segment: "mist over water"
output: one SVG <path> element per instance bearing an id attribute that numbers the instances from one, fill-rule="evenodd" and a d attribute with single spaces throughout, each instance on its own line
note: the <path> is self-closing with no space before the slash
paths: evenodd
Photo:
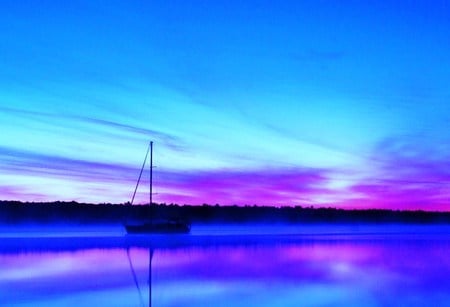
<path id="1" fill-rule="evenodd" d="M 448 281 L 450 270 L 448 228 L 437 226 L 427 232 L 416 228 L 415 232 L 366 234 L 325 234 L 310 235 L 303 234 L 287 236 L 283 234 L 242 234 L 242 229 L 234 229 L 236 234 L 229 234 L 233 229 L 220 228 L 223 232 L 214 231 L 214 227 L 202 226 L 188 236 L 161 236 L 113 237 L 68 238 L 64 237 L 54 238 L 4 238 L 0 243 L 0 306 L 148 306 L 150 293 L 152 306 L 384 306 L 425 306 L 432 302 L 437 306 L 446 305 L 450 300 L 450 285 Z M 148 285 L 151 275 L 151 293 Z M 269 228 L 259 228 L 263 232 Z M 311 228 L 310 233 L 318 229 Z"/>
<path id="2" fill-rule="evenodd" d="M 211 236 L 268 235 L 340 235 L 349 234 L 353 235 L 362 234 L 446 234 L 450 235 L 450 225 L 446 224 L 409 224 L 395 223 L 389 224 L 385 223 L 381 224 L 371 223 L 342 223 L 326 224 L 314 223 L 310 224 L 274 223 L 262 223 L 247 222 L 243 223 L 192 223 L 190 236 Z M 19 225 L 4 225 L 0 226 L 0 237 L 35 237 L 39 238 L 44 237 L 107 237 L 122 236 L 126 234 L 125 229 L 123 224 L 116 223 L 94 224 L 89 225 L 83 224 L 72 224 L 58 223 L 42 224 L 24 223 Z"/>

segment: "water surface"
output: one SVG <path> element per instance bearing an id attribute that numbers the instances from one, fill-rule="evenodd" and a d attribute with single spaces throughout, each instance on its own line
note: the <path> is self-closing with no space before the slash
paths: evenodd
<path id="1" fill-rule="evenodd" d="M 273 235 L 223 236 L 215 239 L 199 236 L 181 236 L 166 238 L 162 236 L 141 236 L 137 238 L 116 237 L 66 238 L 49 238 L 3 239 L 0 244 L 0 306 L 149 306 L 284 306 L 430 306 L 450 306 L 450 259 L 449 255 L 450 235 L 439 233 L 410 234 L 398 234 L 280 235 Z"/>

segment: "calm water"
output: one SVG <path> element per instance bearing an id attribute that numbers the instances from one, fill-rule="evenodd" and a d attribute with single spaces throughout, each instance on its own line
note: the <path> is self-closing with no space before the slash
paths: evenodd
<path id="1" fill-rule="evenodd" d="M 202 236 L 154 237 L 141 237 L 134 239 L 120 237 L 100 238 L 53 238 L 3 239 L 0 244 L 0 306 L 148 306 L 151 300 L 151 306 L 420 306 L 450 306 L 450 238 L 449 234 L 429 233 L 427 234 L 329 235 L 307 236 L 268 235 L 224 236 L 216 238 Z"/>

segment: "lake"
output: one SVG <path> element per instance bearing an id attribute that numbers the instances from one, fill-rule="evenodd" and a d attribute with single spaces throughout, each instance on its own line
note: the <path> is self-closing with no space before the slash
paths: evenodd
<path id="1" fill-rule="evenodd" d="M 303 233 L 291 234 L 281 232 L 276 234 L 227 231 L 220 233 L 199 228 L 191 235 L 150 236 L 96 235 L 28 236 L 4 236 L 0 243 L 0 306 L 150 306 L 287 306 L 450 306 L 450 236 L 447 228 L 420 228 L 413 231 L 383 231 L 359 232 L 319 231 L 313 228 Z"/>

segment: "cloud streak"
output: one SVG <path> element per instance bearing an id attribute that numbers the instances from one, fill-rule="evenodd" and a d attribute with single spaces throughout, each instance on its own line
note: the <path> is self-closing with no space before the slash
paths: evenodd
<path id="1" fill-rule="evenodd" d="M 245 171 L 229 170 L 191 171 L 155 170 L 155 190 L 159 191 L 156 200 L 162 202 L 171 202 L 191 204 L 215 203 L 226 204 L 291 205 L 312 204 L 314 196 L 329 191 L 322 186 L 327 180 L 327 171 L 318 169 L 298 168 L 275 170 L 258 169 Z M 0 158 L 3 162 L 0 169 L 4 173 L 23 175 L 38 181 L 42 178 L 49 177 L 84 183 L 88 192 L 90 184 L 101 184 L 97 191 L 105 196 L 105 201 L 116 201 L 107 197 L 108 190 L 112 190 L 117 186 L 123 187 L 125 191 L 131 191 L 137 178 L 138 168 L 129 166 L 72 159 L 0 147 Z M 148 199 L 145 190 L 141 187 L 138 200 L 144 202 Z M 20 196 L 20 193 L 4 190 L 3 197 Z M 144 174 L 142 182 L 143 187 L 148 184 L 148 174 Z M 128 200 L 129 192 L 121 198 Z M 44 196 L 46 191 L 40 191 Z M 79 195 L 74 198 L 83 197 Z"/>
<path id="2" fill-rule="evenodd" d="M 255 204 L 262 205 L 299 205 L 312 204 L 315 196 L 325 193 L 329 190 L 322 186 L 327 182 L 327 171 L 317 169 L 297 168 L 272 170 L 260 169 L 246 171 L 226 170 L 180 173 L 171 173 L 161 174 L 164 190 L 177 191 L 161 193 L 160 201 L 173 201 L 183 203 L 192 203 L 197 204 L 208 203 L 212 204 L 216 203 L 229 205 L 233 204 L 242 205 L 246 204 L 251 205 Z"/>
<path id="3" fill-rule="evenodd" d="M 145 137 L 147 139 L 151 138 L 158 141 L 170 149 L 178 151 L 183 151 L 186 146 L 181 139 L 173 135 L 159 131 L 140 127 L 107 120 L 83 116 L 71 115 L 57 114 L 42 112 L 24 110 L 0 106 L 0 111 L 4 113 L 12 114 L 21 116 L 25 116 L 53 121 L 56 120 L 71 121 L 85 124 L 94 125 L 100 127 L 122 131 L 126 132 L 130 132 L 137 135 Z"/>
<path id="4" fill-rule="evenodd" d="M 155 201 L 160 202 L 200 205 L 205 203 L 227 205 L 273 205 L 332 206 L 346 208 L 416 209 L 445 211 L 450 209 L 450 168 L 442 155 L 433 155 L 422 150 L 413 144 L 408 144 L 413 147 L 407 150 L 403 140 L 392 141 L 389 146 L 384 142 L 374 150 L 377 176 L 361 179 L 354 179 L 345 187 L 332 186 L 333 181 L 339 181 L 339 171 L 332 169 L 326 169 L 299 167 L 283 168 L 255 168 L 246 170 L 224 169 L 200 170 L 196 171 L 188 170 L 155 169 L 154 178 Z M 77 199 L 88 201 L 95 195 L 100 202 L 124 202 L 129 200 L 139 172 L 139 166 L 134 167 L 126 164 L 105 163 L 37 153 L 0 146 L 0 170 L 3 175 L 3 181 L 0 186 L 0 199 L 45 200 L 47 194 L 49 198 L 58 196 L 58 189 L 63 190 L 71 185 L 77 186 L 77 195 L 59 195 L 63 199 Z M 148 170 L 145 170 L 136 202 L 144 203 L 148 201 Z M 22 186 L 8 183 L 5 179 L 9 175 L 14 176 L 19 175 L 29 178 Z M 38 183 L 46 178 L 60 180 L 60 187 L 50 186 L 43 189 Z M 357 170 L 348 170 L 347 173 L 359 174 Z"/>
<path id="5" fill-rule="evenodd" d="M 350 179 L 350 184 L 345 187 L 330 187 L 333 180 L 338 182 L 345 179 L 340 171 L 333 169 L 296 168 L 284 169 L 257 169 L 248 171 L 220 170 L 205 172 L 166 173 L 161 175 L 162 182 L 161 187 L 165 192 L 159 196 L 161 201 L 199 204 L 204 203 L 278 205 L 320 205 L 348 208 L 373 208 L 415 210 L 448 211 L 450 207 L 450 170 L 444 150 L 430 151 L 430 147 L 413 139 L 402 137 L 386 140 L 377 145 L 372 154 L 365 158 L 368 163 L 373 163 L 374 171 L 362 179 Z M 361 170 L 347 170 L 347 174 L 358 175 Z"/>
<path id="6" fill-rule="evenodd" d="M 347 201 L 343 206 L 362 208 L 376 208 L 429 210 L 448 211 L 450 207 L 450 167 L 448 163 L 448 159 L 439 152 L 428 151 L 415 142 L 407 142 L 404 137 L 382 141 L 376 149 L 377 162 L 380 166 L 378 178 L 368 179 L 364 182 L 359 182 L 351 187 L 349 193 L 356 196 L 353 200 Z"/>

